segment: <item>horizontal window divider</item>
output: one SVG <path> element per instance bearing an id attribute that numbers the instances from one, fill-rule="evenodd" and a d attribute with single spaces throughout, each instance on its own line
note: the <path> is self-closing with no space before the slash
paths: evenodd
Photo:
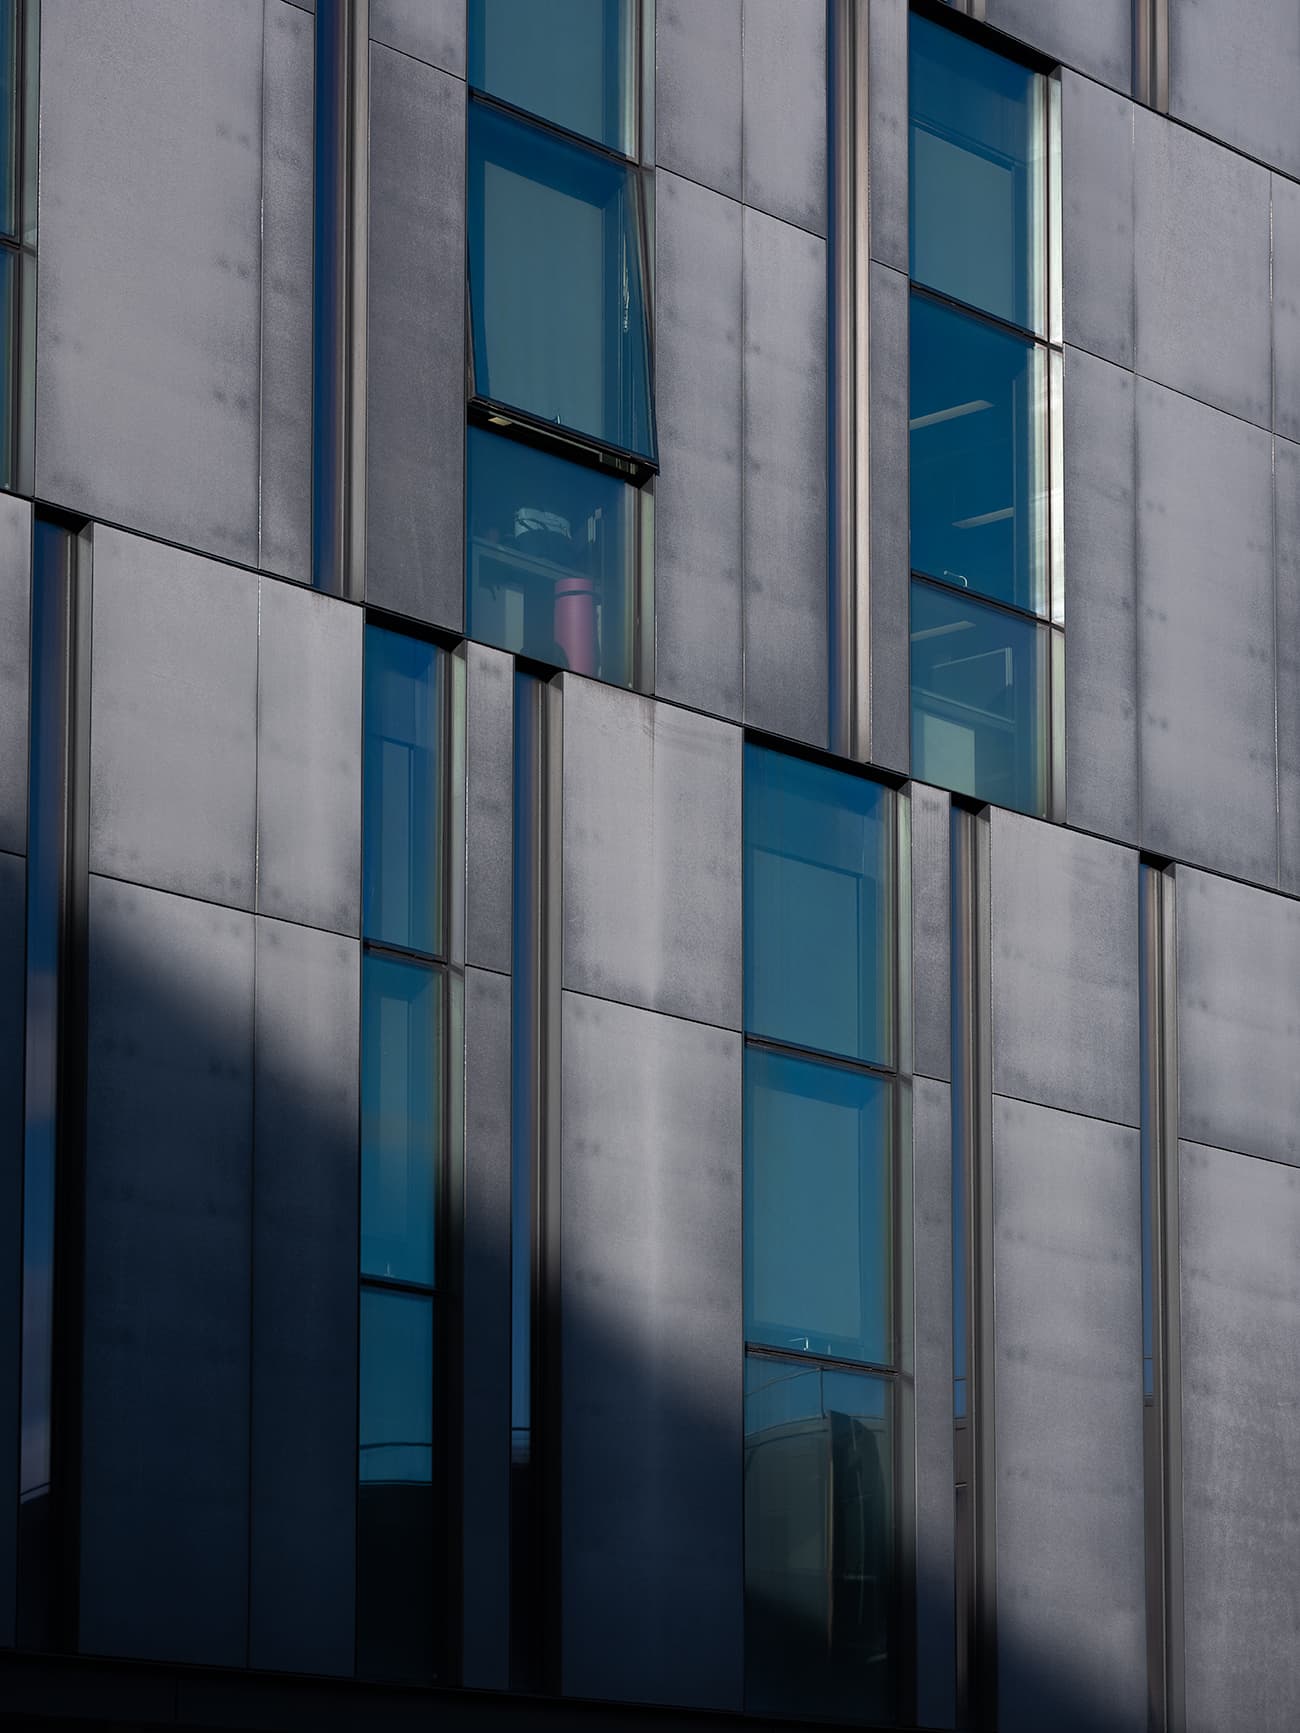
<path id="1" fill-rule="evenodd" d="M 745 1047 L 792 1058 L 808 1060 L 848 1071 L 874 1076 L 886 1081 L 894 1080 L 898 1077 L 897 1067 L 878 1062 L 861 1060 L 814 1048 L 800 1046 L 761 1035 L 745 1033 L 744 1038 Z"/>
<path id="2" fill-rule="evenodd" d="M 432 972 L 445 971 L 448 966 L 445 957 L 414 948 L 402 946 L 385 941 L 363 937 L 361 941 L 363 952 L 423 966 Z"/>
<path id="3" fill-rule="evenodd" d="M 574 131 L 561 123 L 539 116 L 500 97 L 467 84 L 468 100 L 540 132 L 559 138 L 623 168 L 644 172 L 638 157 L 626 155 L 614 148 L 585 134 Z"/>
<path id="4" fill-rule="evenodd" d="M 660 471 L 657 460 L 623 447 L 604 444 L 588 435 L 557 422 L 550 422 L 505 402 L 474 393 L 468 403 L 469 422 L 500 436 L 565 457 L 569 461 L 607 472 L 612 470 L 631 485 L 638 486 Z"/>
<path id="5" fill-rule="evenodd" d="M 1000 599 L 990 597 L 971 587 L 954 584 L 912 567 L 910 574 L 912 581 L 924 583 L 944 593 L 950 593 L 980 604 L 1028 624 L 1050 627 L 1054 624 L 1049 613 L 1036 613 Z"/>
<path id="6" fill-rule="evenodd" d="M 1055 344 L 1045 335 L 986 311 L 942 291 L 934 289 L 917 279 L 909 278 L 910 291 L 937 306 L 970 318 L 1012 337 L 1032 344 L 1045 350 L 1062 348 L 1063 344 Z"/>
<path id="7" fill-rule="evenodd" d="M 898 1368 L 881 1363 L 848 1359 L 809 1351 L 776 1348 L 771 1345 L 745 1342 L 745 1353 L 748 1357 L 765 1359 L 777 1363 L 810 1369 L 840 1371 L 882 1377 L 897 1381 L 899 1375 Z"/>
<path id="8" fill-rule="evenodd" d="M 442 1299 L 446 1296 L 436 1287 L 403 1279 L 367 1273 L 363 1267 L 358 1278 L 363 1289 L 374 1289 L 433 1299 Z"/>

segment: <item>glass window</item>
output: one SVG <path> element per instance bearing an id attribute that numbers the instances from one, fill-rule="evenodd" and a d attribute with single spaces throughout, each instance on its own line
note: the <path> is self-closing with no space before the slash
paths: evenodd
<path id="1" fill-rule="evenodd" d="M 367 951 L 363 969 L 361 1258 L 363 1274 L 433 1286 L 435 1277 L 436 1197 L 438 1171 L 442 972 L 420 963 Z"/>
<path id="2" fill-rule="evenodd" d="M 429 1296 L 365 1287 L 361 1293 L 360 1415 L 360 1477 L 363 1482 L 429 1482 L 432 1476 L 433 1348 L 433 1301 Z"/>
<path id="3" fill-rule="evenodd" d="M 469 0 L 469 81 L 471 86 L 626 155 L 634 154 L 635 37 L 633 0 L 505 0 Z"/>
<path id="4" fill-rule="evenodd" d="M 441 709 L 440 652 L 430 644 L 373 626 L 366 627 L 365 697 L 364 890 L 363 934 L 371 940 L 431 954 L 441 950 L 441 811 L 438 749 Z"/>

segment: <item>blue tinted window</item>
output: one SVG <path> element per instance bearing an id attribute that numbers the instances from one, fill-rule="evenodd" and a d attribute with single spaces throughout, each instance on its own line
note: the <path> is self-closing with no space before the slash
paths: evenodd
<path id="1" fill-rule="evenodd" d="M 1043 816 L 1046 806 L 1048 715 L 1048 628 L 943 587 L 915 579 L 911 591 L 912 772 L 916 779 L 1000 805 Z"/>
<path id="2" fill-rule="evenodd" d="M 892 793 L 876 784 L 832 769 L 749 746 L 745 761 L 745 1025 L 748 1032 L 779 1041 L 887 1065 L 891 1057 Z"/>
<path id="3" fill-rule="evenodd" d="M 746 1339 L 751 1343 L 886 1364 L 892 1353 L 890 1290 L 890 1126 L 892 1087 L 888 1081 L 862 1072 L 750 1047 L 745 1055 L 745 1140 L 744 1219 Z"/>
<path id="4" fill-rule="evenodd" d="M 469 115 L 469 264 L 475 393 L 541 420 L 652 460 L 654 456 L 648 337 L 641 253 L 640 179 L 637 170 L 482 104 L 473 103 Z"/>
<path id="5" fill-rule="evenodd" d="M 436 1186 L 438 1172 L 442 973 L 422 964 L 368 951 L 363 965 L 361 1265 L 364 1274 L 433 1285 L 435 1277 Z"/>
<path id="6" fill-rule="evenodd" d="M 469 83 L 476 88 L 627 155 L 633 151 L 633 73 L 635 49 L 632 0 L 469 0 Z"/>
<path id="7" fill-rule="evenodd" d="M 373 1288 L 361 1289 L 360 1386 L 360 1477 L 363 1482 L 428 1482 L 432 1475 L 433 1379 L 433 1300 L 430 1296 Z"/>
<path id="8" fill-rule="evenodd" d="M 438 744 L 441 709 L 440 653 L 432 645 L 372 626 L 366 628 L 364 836 L 364 936 L 385 943 L 435 954 L 441 948 L 441 812 Z"/>
<path id="9" fill-rule="evenodd" d="M 556 666 L 628 686 L 632 678 L 633 490 L 617 477 L 471 426 L 467 452 L 467 578 L 469 634 L 475 638 Z"/>

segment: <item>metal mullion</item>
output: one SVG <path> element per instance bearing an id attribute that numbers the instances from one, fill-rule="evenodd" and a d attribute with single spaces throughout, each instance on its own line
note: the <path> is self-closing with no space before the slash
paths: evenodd
<path id="1" fill-rule="evenodd" d="M 445 957 L 413 948 L 396 945 L 386 941 L 362 938 L 362 950 L 364 954 L 371 954 L 395 960 L 408 962 L 424 968 L 430 972 L 445 971 L 449 966 Z"/>
<path id="2" fill-rule="evenodd" d="M 1026 343 L 1047 346 L 1049 341 L 1046 335 L 973 305 L 943 291 L 933 288 L 918 279 L 909 278 L 909 286 L 911 293 L 945 309 L 961 314 Z"/>
<path id="3" fill-rule="evenodd" d="M 1031 625 L 1046 627 L 1053 626 L 1050 618 L 995 598 L 989 597 L 978 591 L 948 583 L 927 573 L 913 568 L 910 572 L 911 581 L 927 584 L 946 594 L 951 594 L 970 600 Z"/>
<path id="4" fill-rule="evenodd" d="M 896 1380 L 901 1376 L 897 1366 L 874 1362 L 853 1360 L 837 1356 L 780 1348 L 764 1343 L 751 1343 L 747 1339 L 744 1350 L 747 1356 L 800 1367 L 863 1374 Z"/>
<path id="5" fill-rule="evenodd" d="M 861 1061 L 784 1042 L 760 1035 L 746 1034 L 743 1041 L 746 1048 L 769 1052 L 779 1056 L 808 1060 L 834 1068 L 876 1077 L 887 1082 L 896 1082 L 899 1074 L 895 1068 L 868 1061 Z"/>
<path id="6" fill-rule="evenodd" d="M 626 154 L 550 119 L 539 116 L 496 95 L 471 86 L 468 91 L 470 102 L 493 110 L 530 128 L 574 145 L 624 169 L 635 170 L 639 167 L 638 156 Z"/>
<path id="7" fill-rule="evenodd" d="M 368 1274 L 362 1269 L 359 1274 L 359 1283 L 362 1288 L 372 1288 L 401 1293 L 438 1300 L 446 1298 L 444 1291 L 434 1285 L 425 1284 L 402 1278 Z"/>

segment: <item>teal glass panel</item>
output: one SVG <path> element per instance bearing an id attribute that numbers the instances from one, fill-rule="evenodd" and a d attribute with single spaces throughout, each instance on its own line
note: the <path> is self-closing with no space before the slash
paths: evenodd
<path id="1" fill-rule="evenodd" d="M 1042 76 L 914 13 L 910 20 L 910 139 L 909 162 L 911 277 L 918 282 L 1024 328 L 1043 332 L 1045 304 L 1045 107 Z"/>
<path id="2" fill-rule="evenodd" d="M 745 755 L 745 1028 L 749 1034 L 888 1066 L 892 1058 L 891 1004 L 893 903 L 892 842 L 893 792 L 863 778 L 749 745 Z"/>
<path id="3" fill-rule="evenodd" d="M 634 114 L 635 39 L 633 0 L 478 0 L 470 0 L 468 20 L 470 86 L 629 156 L 635 145 Z"/>
<path id="4" fill-rule="evenodd" d="M 359 1476 L 362 1482 L 428 1483 L 432 1477 L 433 1375 L 433 1301 L 431 1296 L 363 1286 L 360 1297 L 360 1445 Z"/>
<path id="5" fill-rule="evenodd" d="M 638 170 L 481 103 L 471 103 L 469 117 L 468 241 L 475 395 L 526 413 L 538 420 L 653 461 L 655 450 L 650 381 L 650 358 L 642 252 L 641 184 Z"/>
<path id="6" fill-rule="evenodd" d="M 891 1082 L 858 1071 L 752 1047 L 745 1054 L 744 1274 L 746 1339 L 754 1344 L 887 1365 L 892 1357 L 891 1259 Z"/>
<path id="7" fill-rule="evenodd" d="M 1041 347 L 915 293 L 911 300 L 910 365 L 910 505 L 912 570 L 1042 616 L 1047 608 L 1047 451 L 1046 366 Z"/>
<path id="8" fill-rule="evenodd" d="M 876 1725 L 894 1719 L 895 1705 L 892 1629 L 894 1539 L 891 1381 L 883 1377 L 795 1364 L 750 1354 L 746 1357 L 744 1473 L 746 1710 L 794 1716 L 823 1716 Z"/>
<path id="9" fill-rule="evenodd" d="M 365 635 L 365 713 L 363 911 L 363 936 L 391 945 L 437 954 L 442 942 L 440 724 L 442 708 L 441 653 L 431 644 L 369 625 Z"/>
<path id="10" fill-rule="evenodd" d="M 628 687 L 632 681 L 634 490 L 615 476 L 472 426 L 467 438 L 467 607 L 469 636 L 556 666 Z"/>
<path id="11" fill-rule="evenodd" d="M 439 1166 L 442 972 L 424 965 L 369 951 L 363 957 L 361 1257 L 362 1274 L 431 1285 L 435 1282 L 436 1204 Z"/>
<path id="12" fill-rule="evenodd" d="M 1049 627 L 934 584 L 914 579 L 911 591 L 911 766 L 915 779 L 1030 814 L 1045 815 L 1048 761 L 1048 685 Z"/>

